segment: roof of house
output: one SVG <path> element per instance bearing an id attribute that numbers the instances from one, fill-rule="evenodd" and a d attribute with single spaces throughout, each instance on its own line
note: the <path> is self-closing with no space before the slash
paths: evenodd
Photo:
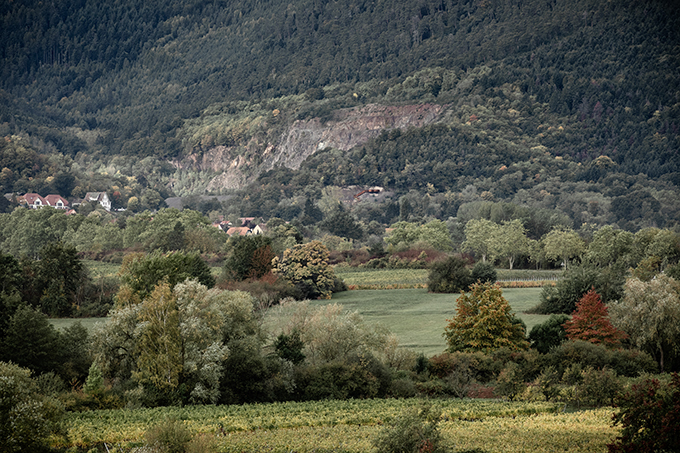
<path id="1" fill-rule="evenodd" d="M 233 228 L 229 228 L 226 232 L 229 236 L 236 234 L 243 236 L 247 235 L 251 230 L 250 228 L 246 227 L 231 227 Z"/>
<path id="2" fill-rule="evenodd" d="M 100 200 L 105 194 L 106 196 L 106 192 L 87 192 L 84 199 L 89 201 Z"/>
<path id="3" fill-rule="evenodd" d="M 47 204 L 44 198 L 38 194 L 36 193 L 27 193 L 23 195 L 24 200 L 29 204 L 35 204 L 35 200 L 40 200 L 41 204 Z"/>
<path id="4" fill-rule="evenodd" d="M 44 197 L 44 198 L 50 206 L 55 206 L 60 200 L 66 207 L 69 204 L 67 200 L 59 195 L 51 194 Z"/>

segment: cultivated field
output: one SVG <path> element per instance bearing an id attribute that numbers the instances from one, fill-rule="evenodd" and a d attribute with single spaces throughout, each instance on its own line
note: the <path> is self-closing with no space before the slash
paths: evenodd
<path id="1" fill-rule="evenodd" d="M 371 452 L 372 441 L 382 428 L 408 409 L 420 407 L 425 399 L 398 399 L 301 402 L 231 406 L 198 406 L 127 410 L 110 410 L 68 414 L 68 437 L 53 438 L 54 446 L 88 448 L 105 443 L 120 452 L 141 444 L 146 430 L 168 418 L 182 420 L 192 432 L 217 436 L 219 451 L 227 453 L 236 452 Z M 563 413 L 561 405 L 537 402 L 505 402 L 494 400 L 470 400 L 450 399 L 429 401 L 443 416 L 441 428 L 445 441 L 453 452 L 478 448 L 488 452 L 604 452 L 606 443 L 611 442 L 617 431 L 610 426 L 612 408 Z"/>

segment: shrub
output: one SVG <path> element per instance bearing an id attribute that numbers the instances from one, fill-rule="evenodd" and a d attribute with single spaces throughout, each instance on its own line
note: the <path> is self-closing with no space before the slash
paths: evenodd
<path id="1" fill-rule="evenodd" d="M 373 443 L 377 450 L 382 453 L 433 453 L 444 452 L 441 435 L 438 429 L 440 414 L 432 412 L 431 406 L 425 406 L 418 410 L 411 410 L 396 419 L 394 423 L 384 428 L 375 439 Z"/>
<path id="2" fill-rule="evenodd" d="M 559 374 L 554 366 L 548 366 L 542 370 L 535 382 L 536 384 L 547 401 L 550 401 L 556 398 L 560 394 L 559 383 L 560 383 Z"/>
<path id="3" fill-rule="evenodd" d="M 678 451 L 680 443 L 680 375 L 674 373 L 668 386 L 662 386 L 657 379 L 648 379 L 640 384 L 633 386 L 631 390 L 618 399 L 617 404 L 620 408 L 619 412 L 614 415 L 614 425 L 620 424 L 622 428 L 621 434 L 614 443 L 608 445 L 609 453 L 621 453 L 638 452 L 642 453 Z"/>
<path id="4" fill-rule="evenodd" d="M 584 265 L 570 267 L 565 273 L 563 279 L 559 280 L 555 286 L 545 286 L 541 296 L 541 303 L 533 310 L 538 313 L 571 313 L 575 310 L 577 302 L 592 288 L 600 294 L 604 303 L 621 298 L 623 294 L 623 285 L 625 281 L 625 269 L 621 269 L 615 266 L 606 269 L 602 269 L 591 266 Z"/>
<path id="5" fill-rule="evenodd" d="M 608 368 L 597 370 L 591 367 L 589 367 L 582 371 L 582 380 L 577 386 L 577 394 L 580 401 L 588 405 L 596 406 L 613 405 L 616 397 L 622 392 L 623 388 L 622 384 L 615 371 Z"/>
<path id="6" fill-rule="evenodd" d="M 30 371 L 10 363 L 0 362 L 0 451 L 5 452 L 40 451 L 46 446 L 48 437 L 51 433 L 59 431 L 59 425 L 63 410 L 56 400 L 45 397 L 39 393 L 36 383 L 30 376 Z"/>
<path id="7" fill-rule="evenodd" d="M 243 281 L 223 280 L 218 283 L 218 288 L 233 291 L 242 291 L 250 293 L 255 300 L 256 307 L 265 308 L 278 304 L 281 300 L 288 297 L 295 298 L 302 298 L 301 294 L 294 286 L 284 279 L 269 273 L 258 279 L 247 279 Z"/>
<path id="8" fill-rule="evenodd" d="M 468 290 L 470 284 L 473 282 L 469 271 L 466 266 L 466 262 L 460 258 L 456 257 L 451 257 L 444 261 L 433 265 L 428 276 L 428 288 L 431 292 L 444 293 L 460 293 Z"/>
<path id="9" fill-rule="evenodd" d="M 646 352 L 634 349 L 620 349 L 612 351 L 612 358 L 609 365 L 613 369 L 621 376 L 634 377 L 644 373 L 654 373 L 658 372 L 658 365 L 656 361 L 651 355 Z"/>
<path id="10" fill-rule="evenodd" d="M 650 373 L 658 371 L 658 366 L 653 358 L 648 354 L 638 350 L 627 350 L 623 349 L 611 350 L 602 345 L 598 345 L 583 341 L 568 341 L 550 351 L 547 355 L 545 361 L 559 369 L 564 370 L 575 363 L 585 368 L 589 366 L 598 369 L 606 367 L 613 369 L 618 375 L 633 377 L 643 373 Z"/>
<path id="11" fill-rule="evenodd" d="M 186 446 L 185 453 L 211 453 L 217 451 L 217 444 L 216 439 L 212 436 L 207 434 L 195 435 L 191 440 Z"/>
<path id="12" fill-rule="evenodd" d="M 362 398 L 370 398 L 378 396 L 380 383 L 377 377 L 372 374 L 360 364 L 354 363 L 333 362 L 314 367 L 307 367 L 298 378 L 298 386 L 303 389 L 303 399 L 308 400 L 335 399 Z"/>
<path id="13" fill-rule="evenodd" d="M 546 322 L 537 325 L 533 327 L 528 337 L 531 343 L 532 348 L 543 354 L 547 354 L 551 349 L 560 345 L 566 340 L 566 334 L 563 325 L 566 321 L 570 319 L 568 315 L 564 314 L 553 314 Z"/>
<path id="14" fill-rule="evenodd" d="M 487 283 L 495 283 L 497 279 L 497 273 L 494 267 L 491 263 L 485 262 L 477 262 L 473 268 L 471 273 L 471 277 L 473 282 Z"/>
<path id="15" fill-rule="evenodd" d="M 496 393 L 501 396 L 506 397 L 511 400 L 513 400 L 526 389 L 526 385 L 524 382 L 523 376 L 517 364 L 513 362 L 509 362 L 499 375 L 497 379 L 496 388 Z"/>
<path id="16" fill-rule="evenodd" d="M 568 341 L 551 351 L 546 358 L 549 363 L 563 370 L 573 364 L 578 364 L 584 368 L 589 366 L 598 369 L 603 368 L 609 364 L 611 360 L 611 351 L 602 345 L 597 345 L 580 340 Z"/>
<path id="17" fill-rule="evenodd" d="M 169 419 L 146 432 L 145 437 L 148 445 L 158 449 L 161 453 L 184 453 L 192 438 L 191 433 L 182 421 Z"/>
<path id="18" fill-rule="evenodd" d="M 407 377 L 401 377 L 392 380 L 391 386 L 389 390 L 389 396 L 397 398 L 409 398 L 413 397 L 417 395 L 417 390 L 416 385 L 413 380 Z"/>

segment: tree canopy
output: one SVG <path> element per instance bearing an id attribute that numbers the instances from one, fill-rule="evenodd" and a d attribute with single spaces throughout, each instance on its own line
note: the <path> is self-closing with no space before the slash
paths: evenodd
<path id="1" fill-rule="evenodd" d="M 502 295 L 502 290 L 496 284 L 486 283 L 481 284 L 475 283 L 470 287 L 470 293 L 464 293 L 457 299 L 456 308 L 456 315 L 448 321 L 444 334 L 448 344 L 448 351 L 480 351 L 487 352 L 504 347 L 515 350 L 527 349 L 529 344 L 525 337 L 525 328 L 512 312 L 509 303 Z"/>
<path id="2" fill-rule="evenodd" d="M 634 344 L 638 347 L 646 350 L 657 359 L 662 370 L 667 362 L 677 359 L 680 334 L 680 284 L 662 273 L 648 282 L 644 282 L 636 278 L 631 278 L 626 281 L 624 297 L 619 301 L 610 305 L 610 315 L 612 324 L 626 332 Z"/>

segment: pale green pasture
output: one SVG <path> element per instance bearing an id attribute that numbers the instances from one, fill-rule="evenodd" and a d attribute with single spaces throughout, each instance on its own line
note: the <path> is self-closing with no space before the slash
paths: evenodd
<path id="1" fill-rule="evenodd" d="M 426 289 L 397 289 L 395 290 L 364 290 L 350 291 L 334 294 L 331 300 L 313 301 L 314 304 L 322 305 L 330 303 L 338 303 L 350 310 L 355 310 L 362 315 L 365 321 L 382 323 L 398 336 L 401 345 L 422 352 L 428 356 L 442 352 L 446 347 L 445 341 L 442 335 L 448 319 L 452 318 L 455 314 L 456 301 L 460 294 L 448 294 L 428 293 Z M 526 323 L 528 331 L 535 325 L 543 322 L 549 317 L 545 315 L 528 315 L 522 312 L 535 306 L 540 300 L 541 288 L 510 288 L 503 290 L 503 295 L 509 302 L 514 312 Z"/>
<path id="2" fill-rule="evenodd" d="M 79 322 L 86 328 L 91 332 L 97 322 L 104 322 L 108 318 L 76 318 L 78 319 L 70 318 L 58 318 L 54 319 L 49 319 L 50 323 L 57 329 L 63 329 L 69 327 L 75 323 Z"/>

